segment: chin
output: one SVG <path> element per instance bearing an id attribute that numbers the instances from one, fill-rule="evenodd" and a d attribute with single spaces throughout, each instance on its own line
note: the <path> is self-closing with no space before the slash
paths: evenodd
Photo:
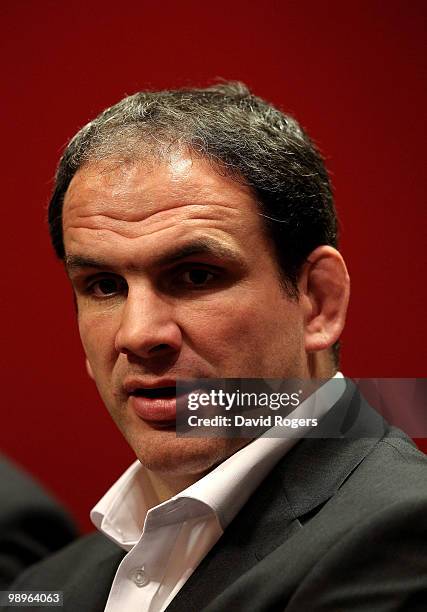
<path id="1" fill-rule="evenodd" d="M 206 473 L 219 463 L 224 460 L 249 441 L 244 439 L 218 438 L 177 438 L 175 431 L 163 431 L 159 430 L 144 434 L 144 439 L 128 440 L 141 464 L 151 471 L 170 476 L 190 477 L 196 479 Z"/>

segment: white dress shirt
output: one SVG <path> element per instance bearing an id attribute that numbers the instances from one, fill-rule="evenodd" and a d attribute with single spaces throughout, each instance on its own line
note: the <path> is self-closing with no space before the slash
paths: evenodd
<path id="1" fill-rule="evenodd" d="M 271 429 L 238 451 L 198 481 L 170 499 L 151 508 L 156 496 L 143 466 L 137 461 L 131 465 L 91 511 L 91 520 L 97 528 L 127 552 L 117 570 L 104 612 L 163 612 L 223 533 L 225 529 L 274 466 L 306 432 L 300 428 L 291 432 L 291 437 L 271 437 Z M 288 418 L 322 418 L 341 396 L 346 386 L 342 374 L 338 373 L 334 378 L 339 380 L 332 384 L 326 383 L 291 413 Z"/>

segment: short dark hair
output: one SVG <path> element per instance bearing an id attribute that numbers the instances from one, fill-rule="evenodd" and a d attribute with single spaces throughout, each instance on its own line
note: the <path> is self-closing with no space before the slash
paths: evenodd
<path id="1" fill-rule="evenodd" d="M 285 287 L 290 295 L 297 296 L 297 282 L 302 265 L 312 250 L 321 245 L 337 246 L 337 221 L 329 177 L 320 153 L 309 137 L 293 117 L 281 112 L 271 104 L 252 94 L 244 84 L 237 82 L 225 82 L 206 88 L 201 88 L 140 92 L 125 98 L 103 112 L 80 130 L 68 144 L 58 166 L 53 194 L 49 206 L 48 217 L 51 240 L 57 256 L 62 259 L 65 255 L 62 226 L 62 212 L 64 196 L 73 177 L 79 168 L 92 160 L 120 156 L 124 158 L 161 155 L 177 148 L 184 148 L 193 154 L 211 160 L 213 168 L 247 184 L 253 191 L 267 230 L 273 242 Z"/>

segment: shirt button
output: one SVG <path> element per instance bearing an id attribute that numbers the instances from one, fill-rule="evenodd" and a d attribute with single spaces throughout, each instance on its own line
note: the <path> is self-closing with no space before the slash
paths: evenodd
<path id="1" fill-rule="evenodd" d="M 140 567 L 132 570 L 131 574 L 130 572 L 130 577 L 133 581 L 138 587 L 142 587 L 148 584 L 150 581 L 144 568 L 145 567 Z"/>

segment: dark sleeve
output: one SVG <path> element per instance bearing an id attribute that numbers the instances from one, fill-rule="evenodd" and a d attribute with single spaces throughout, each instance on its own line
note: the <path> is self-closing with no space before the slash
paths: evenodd
<path id="1" fill-rule="evenodd" d="M 0 456 L 0 590 L 4 590 L 25 568 L 64 546 L 76 537 L 76 530 L 71 520 L 63 509 L 37 484 L 30 477 L 4 458 Z"/>

